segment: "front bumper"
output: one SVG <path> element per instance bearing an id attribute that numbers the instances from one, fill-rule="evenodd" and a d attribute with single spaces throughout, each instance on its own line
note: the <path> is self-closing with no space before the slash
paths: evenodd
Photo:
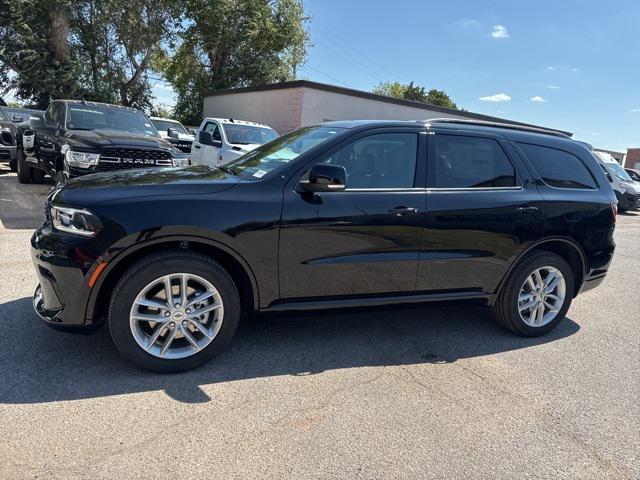
<path id="1" fill-rule="evenodd" d="M 55 328 L 68 331 L 92 331 L 98 325 L 86 320 L 86 311 L 90 290 L 87 283 L 87 276 L 98 257 L 92 250 L 92 241 L 84 238 L 58 234 L 45 224 L 33 233 L 31 240 L 31 252 L 32 260 L 38 276 L 39 284 L 34 294 L 33 301 L 34 310 L 46 324 Z"/>
<path id="2" fill-rule="evenodd" d="M 16 158 L 17 147 L 15 146 L 8 146 L 0 144 L 0 161 L 3 162 L 10 162 Z"/>
<path id="3" fill-rule="evenodd" d="M 626 210 L 634 210 L 640 208 L 640 195 L 627 191 L 621 196 L 619 203 L 619 208 Z"/>

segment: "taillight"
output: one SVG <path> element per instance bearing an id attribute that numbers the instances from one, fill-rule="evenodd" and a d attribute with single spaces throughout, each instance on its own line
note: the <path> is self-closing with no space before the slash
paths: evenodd
<path id="1" fill-rule="evenodd" d="M 616 222 L 617 212 L 617 202 L 611 203 L 611 209 L 612 219 L 614 223 Z"/>

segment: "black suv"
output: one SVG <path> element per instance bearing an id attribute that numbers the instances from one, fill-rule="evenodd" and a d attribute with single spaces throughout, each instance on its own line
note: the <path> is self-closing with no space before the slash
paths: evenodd
<path id="1" fill-rule="evenodd" d="M 7 162 L 13 171 L 15 169 L 16 147 L 16 127 L 6 114 L 2 107 L 0 107 L 0 162 Z"/>
<path id="2" fill-rule="evenodd" d="M 56 100 L 51 103 L 43 116 L 32 117 L 29 122 L 20 126 L 18 137 L 17 166 L 18 178 L 21 183 L 42 182 L 46 173 L 62 183 L 70 178 L 91 173 L 155 166 L 185 166 L 189 156 L 161 137 L 149 119 L 140 111 L 132 108 L 100 103 L 70 100 Z"/>
<path id="3" fill-rule="evenodd" d="M 334 122 L 298 130 L 266 144 L 219 169 L 203 166 L 108 173 L 77 178 L 54 190 L 47 200 L 44 224 L 32 235 L 32 257 L 41 282 L 34 295 L 34 309 L 48 325 L 69 330 L 91 330 L 107 319 L 113 340 L 123 355 L 141 367 L 159 371 L 188 370 L 209 360 L 231 342 L 242 312 L 296 310 L 470 299 L 485 299 L 500 323 L 517 334 L 536 337 L 553 329 L 564 317 L 575 295 L 602 282 L 614 253 L 615 196 L 596 160 L 585 147 L 558 132 L 493 125 L 437 120 L 426 122 L 360 121 Z"/>

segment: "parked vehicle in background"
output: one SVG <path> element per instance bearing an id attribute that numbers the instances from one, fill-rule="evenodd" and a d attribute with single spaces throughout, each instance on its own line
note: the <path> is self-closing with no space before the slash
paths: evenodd
<path id="1" fill-rule="evenodd" d="M 629 210 L 634 210 L 640 208 L 640 185 L 636 184 L 621 165 L 608 153 L 597 151 L 593 151 L 593 153 L 599 161 L 601 167 L 605 173 L 615 192 L 618 200 L 618 211 L 623 212 Z"/>
<path id="2" fill-rule="evenodd" d="M 17 131 L 16 127 L 6 114 L 2 106 L 0 109 L 0 162 L 5 162 L 9 164 L 11 170 L 15 171 L 16 166 L 15 163 L 17 146 Z"/>
<path id="3" fill-rule="evenodd" d="M 489 124 L 432 120 L 428 122 L 362 121 L 333 122 L 291 132 L 217 169 L 206 166 L 77 178 L 56 189 L 47 199 L 44 223 L 32 236 L 32 258 L 41 283 L 34 295 L 34 309 L 48 325 L 67 330 L 92 330 L 106 318 L 114 341 L 122 355 L 143 368 L 160 371 L 183 371 L 205 363 L 232 342 L 242 311 L 277 311 L 472 299 L 487 301 L 499 323 L 519 335 L 535 336 L 547 333 L 562 321 L 575 296 L 602 283 L 614 253 L 615 195 L 593 156 L 578 143 L 555 131 Z"/>
<path id="4" fill-rule="evenodd" d="M 640 182 L 640 170 L 630 169 L 631 168 L 626 168 L 625 170 L 631 179 L 635 182 Z"/>
<path id="5" fill-rule="evenodd" d="M 219 166 L 227 163 L 278 137 L 277 133 L 271 127 L 251 122 L 233 119 L 205 118 L 200 126 L 194 142 L 191 157 L 191 163 L 195 165 L 202 165 Z"/>
<path id="6" fill-rule="evenodd" d="M 71 100 L 54 100 L 42 117 L 32 117 L 29 123 L 19 125 L 17 160 L 18 179 L 21 183 L 42 182 L 46 173 L 61 182 L 74 177 L 91 173 L 137 168 L 183 166 L 189 157 L 161 137 L 149 119 L 140 111 L 132 108 L 100 103 Z"/>
<path id="7" fill-rule="evenodd" d="M 7 116 L 13 123 L 19 123 L 28 122 L 31 116 L 39 116 L 44 114 L 44 111 L 35 109 L 24 108 L 16 107 L 0 107 L 4 109 Z"/>
<path id="8" fill-rule="evenodd" d="M 195 136 L 189 133 L 187 129 L 182 124 L 176 120 L 157 117 L 149 117 L 161 136 L 177 148 L 186 153 L 190 153 Z"/>

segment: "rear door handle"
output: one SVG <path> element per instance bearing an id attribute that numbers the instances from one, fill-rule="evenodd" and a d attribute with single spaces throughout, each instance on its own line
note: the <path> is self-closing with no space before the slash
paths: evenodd
<path id="1" fill-rule="evenodd" d="M 539 211 L 538 207 L 534 206 L 520 206 L 515 209 L 521 213 L 535 213 Z"/>
<path id="2" fill-rule="evenodd" d="M 417 208 L 401 206 L 388 210 L 388 212 L 397 216 L 407 215 L 412 214 L 416 214 L 420 211 Z"/>

